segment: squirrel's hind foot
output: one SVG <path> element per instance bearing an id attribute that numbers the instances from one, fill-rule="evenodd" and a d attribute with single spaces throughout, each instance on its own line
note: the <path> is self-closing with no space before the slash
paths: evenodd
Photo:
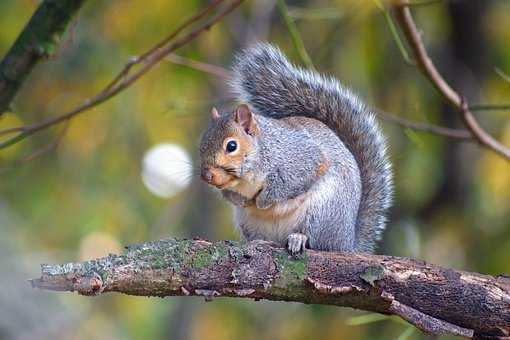
<path id="1" fill-rule="evenodd" d="M 308 238 L 305 234 L 299 233 L 293 233 L 289 235 L 288 234 L 286 247 L 288 251 L 291 255 L 296 255 L 302 253 L 306 247 L 308 239 Z"/>

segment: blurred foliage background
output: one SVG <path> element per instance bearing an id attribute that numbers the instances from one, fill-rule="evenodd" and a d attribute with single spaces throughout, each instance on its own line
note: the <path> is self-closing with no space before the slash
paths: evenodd
<path id="1" fill-rule="evenodd" d="M 198 298 L 174 298 L 164 299 L 109 295 L 91 298 L 31 290 L 26 280 L 39 274 L 39 263 L 73 261 L 122 251 L 123 245 L 170 236 L 236 240 L 228 206 L 198 179 L 185 158 L 196 158 L 198 140 L 212 106 L 229 111 L 234 104 L 223 79 L 166 61 L 120 95 L 72 120 L 57 149 L 31 161 L 14 167 L 15 161 L 52 141 L 63 126 L 53 128 L 0 152 L 0 339 L 363 339 L 426 338 L 420 333 L 392 319 L 369 323 L 375 316 L 347 309 L 286 303 L 223 299 L 208 303 Z M 396 183 L 395 203 L 380 253 L 417 257 L 445 266 L 491 274 L 510 273 L 510 166 L 502 158 L 471 143 L 460 143 L 383 122 L 391 147 Z M 206 1 L 133 0 L 88 1 L 66 34 L 55 56 L 36 67 L 15 100 L 12 111 L 0 117 L 0 129 L 31 123 L 72 108 L 104 87 L 129 59 L 152 46 L 198 9 L 206 5 Z M 405 64 L 380 10 L 372 0 L 286 1 L 317 70 L 336 76 L 376 108 L 410 119 L 454 127 L 462 126 L 426 79 L 413 67 Z M 510 74 L 510 1 L 499 0 L 441 1 L 412 10 L 431 55 L 446 79 L 473 103 L 510 103 L 510 83 L 497 74 L 495 68 Z M 234 53 L 254 40 L 269 40 L 280 46 L 294 61 L 299 62 L 288 32 L 272 0 L 249 1 L 195 41 L 179 50 L 177 55 L 228 67 Z M 0 0 L 0 55 L 5 54 L 40 2 L 33 0 Z M 510 114 L 503 111 L 484 111 L 477 114 L 483 126 L 506 145 L 510 145 Z M 150 153 L 157 145 L 163 152 Z"/>

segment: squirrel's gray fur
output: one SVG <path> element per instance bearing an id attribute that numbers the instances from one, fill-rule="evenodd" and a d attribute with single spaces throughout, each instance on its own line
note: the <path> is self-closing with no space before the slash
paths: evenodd
<path id="1" fill-rule="evenodd" d="M 273 190 L 292 191 L 275 194 L 290 199 L 295 198 L 301 192 L 292 192 L 293 182 L 309 178 L 304 173 L 313 171 L 320 150 L 332 156 L 333 163 L 328 171 L 336 182 L 321 185 L 335 191 L 334 197 L 324 200 L 321 206 L 313 207 L 303 227 L 311 248 L 333 250 L 372 252 L 384 229 L 386 220 L 385 215 L 392 202 L 392 173 L 385 140 L 372 112 L 352 93 L 333 78 L 320 75 L 315 72 L 299 68 L 291 64 L 277 47 L 260 43 L 237 55 L 233 69 L 234 75 L 231 83 L 233 90 L 241 102 L 249 103 L 255 114 L 263 116 L 256 118 L 262 134 L 261 139 L 272 145 L 264 147 L 266 154 L 262 158 L 266 167 L 283 166 L 276 175 L 278 184 Z M 339 138 L 341 142 L 322 129 L 307 128 L 308 123 L 304 123 L 299 133 L 285 133 L 286 128 L 284 122 L 278 129 L 272 120 L 261 117 L 280 118 L 301 116 L 319 120 L 332 130 Z M 305 133 L 318 145 L 303 143 Z M 280 152 L 282 144 L 292 152 Z M 261 235 L 250 235 L 246 229 L 246 238 L 255 238 Z M 244 215 L 241 207 L 236 211 L 236 215 Z"/>

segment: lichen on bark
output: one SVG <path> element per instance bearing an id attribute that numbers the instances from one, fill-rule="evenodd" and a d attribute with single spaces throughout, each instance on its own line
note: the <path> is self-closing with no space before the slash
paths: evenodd
<path id="1" fill-rule="evenodd" d="M 243 242 L 225 241 L 213 242 L 202 240 L 178 240 L 169 238 L 163 240 L 127 247 L 127 252 L 81 263 L 72 263 L 61 265 L 43 265 L 41 278 L 32 281 L 33 286 L 46 289 L 75 291 L 85 295 L 95 295 L 108 292 L 119 292 L 132 295 L 155 296 L 202 296 L 209 300 L 218 297 L 236 297 L 346 306 L 381 313 L 398 315 L 424 331 L 436 334 L 451 334 L 471 337 L 475 335 L 489 338 L 510 337 L 510 279 L 500 276 L 496 277 L 444 268 L 413 259 L 363 254 L 348 254 L 307 250 L 303 255 L 293 257 L 284 250 L 264 241 Z"/>

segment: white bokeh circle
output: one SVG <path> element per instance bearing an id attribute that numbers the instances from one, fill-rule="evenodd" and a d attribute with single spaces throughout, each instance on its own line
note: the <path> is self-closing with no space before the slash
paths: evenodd
<path id="1" fill-rule="evenodd" d="M 187 152 L 179 145 L 167 143 L 163 143 L 154 146 L 145 152 L 142 163 L 142 178 L 143 182 L 149 191 L 158 197 L 167 198 L 172 197 L 186 188 L 191 182 L 193 169 L 191 159 Z"/>

